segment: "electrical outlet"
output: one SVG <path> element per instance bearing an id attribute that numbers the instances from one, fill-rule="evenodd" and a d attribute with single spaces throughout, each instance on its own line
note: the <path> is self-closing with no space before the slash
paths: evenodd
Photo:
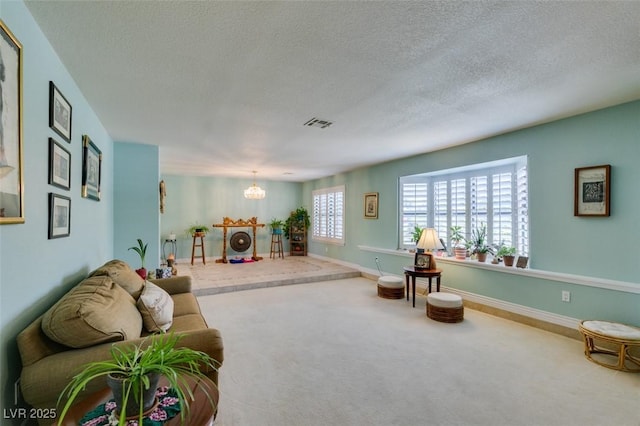
<path id="1" fill-rule="evenodd" d="M 570 302 L 571 296 L 570 292 L 568 291 L 562 291 L 562 301 L 565 302 Z"/>

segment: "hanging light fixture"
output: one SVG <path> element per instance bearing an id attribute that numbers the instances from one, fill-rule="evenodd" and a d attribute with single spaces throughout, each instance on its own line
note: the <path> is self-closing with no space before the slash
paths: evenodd
<path id="1" fill-rule="evenodd" d="M 264 199 L 266 195 L 266 191 L 256 185 L 255 181 L 255 177 L 256 171 L 253 171 L 254 177 L 254 181 L 252 185 L 248 188 L 244 190 L 244 197 L 248 199 Z"/>

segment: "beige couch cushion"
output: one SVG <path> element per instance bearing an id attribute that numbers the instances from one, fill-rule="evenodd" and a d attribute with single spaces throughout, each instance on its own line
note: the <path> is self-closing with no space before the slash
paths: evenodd
<path id="1" fill-rule="evenodd" d="M 108 276 L 117 284 L 124 289 L 136 300 L 138 299 L 143 289 L 145 281 L 125 262 L 120 260 L 115 259 L 108 262 L 91 273 L 90 276 Z"/>
<path id="2" fill-rule="evenodd" d="M 142 328 L 142 318 L 136 307 L 134 299 L 108 276 L 95 276 L 86 279 L 70 291 L 44 314 L 42 320 L 42 330 L 50 339 L 67 346 L 75 348 L 83 348 L 107 342 L 139 338 Z"/>
<path id="3" fill-rule="evenodd" d="M 170 295 L 163 289 L 152 283 L 147 281 L 141 294 L 136 304 L 139 310 L 142 315 L 144 327 L 150 332 L 154 332 L 167 331 L 171 326 L 173 320 L 174 306 L 174 302 Z"/>

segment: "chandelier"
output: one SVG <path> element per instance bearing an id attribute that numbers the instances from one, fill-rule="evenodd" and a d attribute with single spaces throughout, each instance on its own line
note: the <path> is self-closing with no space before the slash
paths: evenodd
<path id="1" fill-rule="evenodd" d="M 248 199 L 264 199 L 266 195 L 266 193 L 263 189 L 256 185 L 255 181 L 255 177 L 256 171 L 253 171 L 254 177 L 254 181 L 252 185 L 248 188 L 244 190 L 244 197 Z"/>

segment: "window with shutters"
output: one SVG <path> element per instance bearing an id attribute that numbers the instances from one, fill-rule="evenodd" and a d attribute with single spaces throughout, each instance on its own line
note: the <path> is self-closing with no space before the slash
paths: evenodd
<path id="1" fill-rule="evenodd" d="M 484 223 L 487 227 L 489 244 L 515 246 L 520 256 L 529 256 L 528 193 L 527 156 L 479 164 L 448 170 L 400 177 L 400 200 L 399 247 L 404 248 L 414 248 L 415 244 L 412 240 L 412 233 L 415 226 L 436 228 L 439 236 L 449 249 L 451 244 L 449 237 L 451 226 L 460 226 L 464 235 L 469 238 L 472 230 Z"/>
<path id="2" fill-rule="evenodd" d="M 345 185 L 312 191 L 313 203 L 312 232 L 312 239 L 314 240 L 339 244 L 344 244 L 344 213 Z"/>

